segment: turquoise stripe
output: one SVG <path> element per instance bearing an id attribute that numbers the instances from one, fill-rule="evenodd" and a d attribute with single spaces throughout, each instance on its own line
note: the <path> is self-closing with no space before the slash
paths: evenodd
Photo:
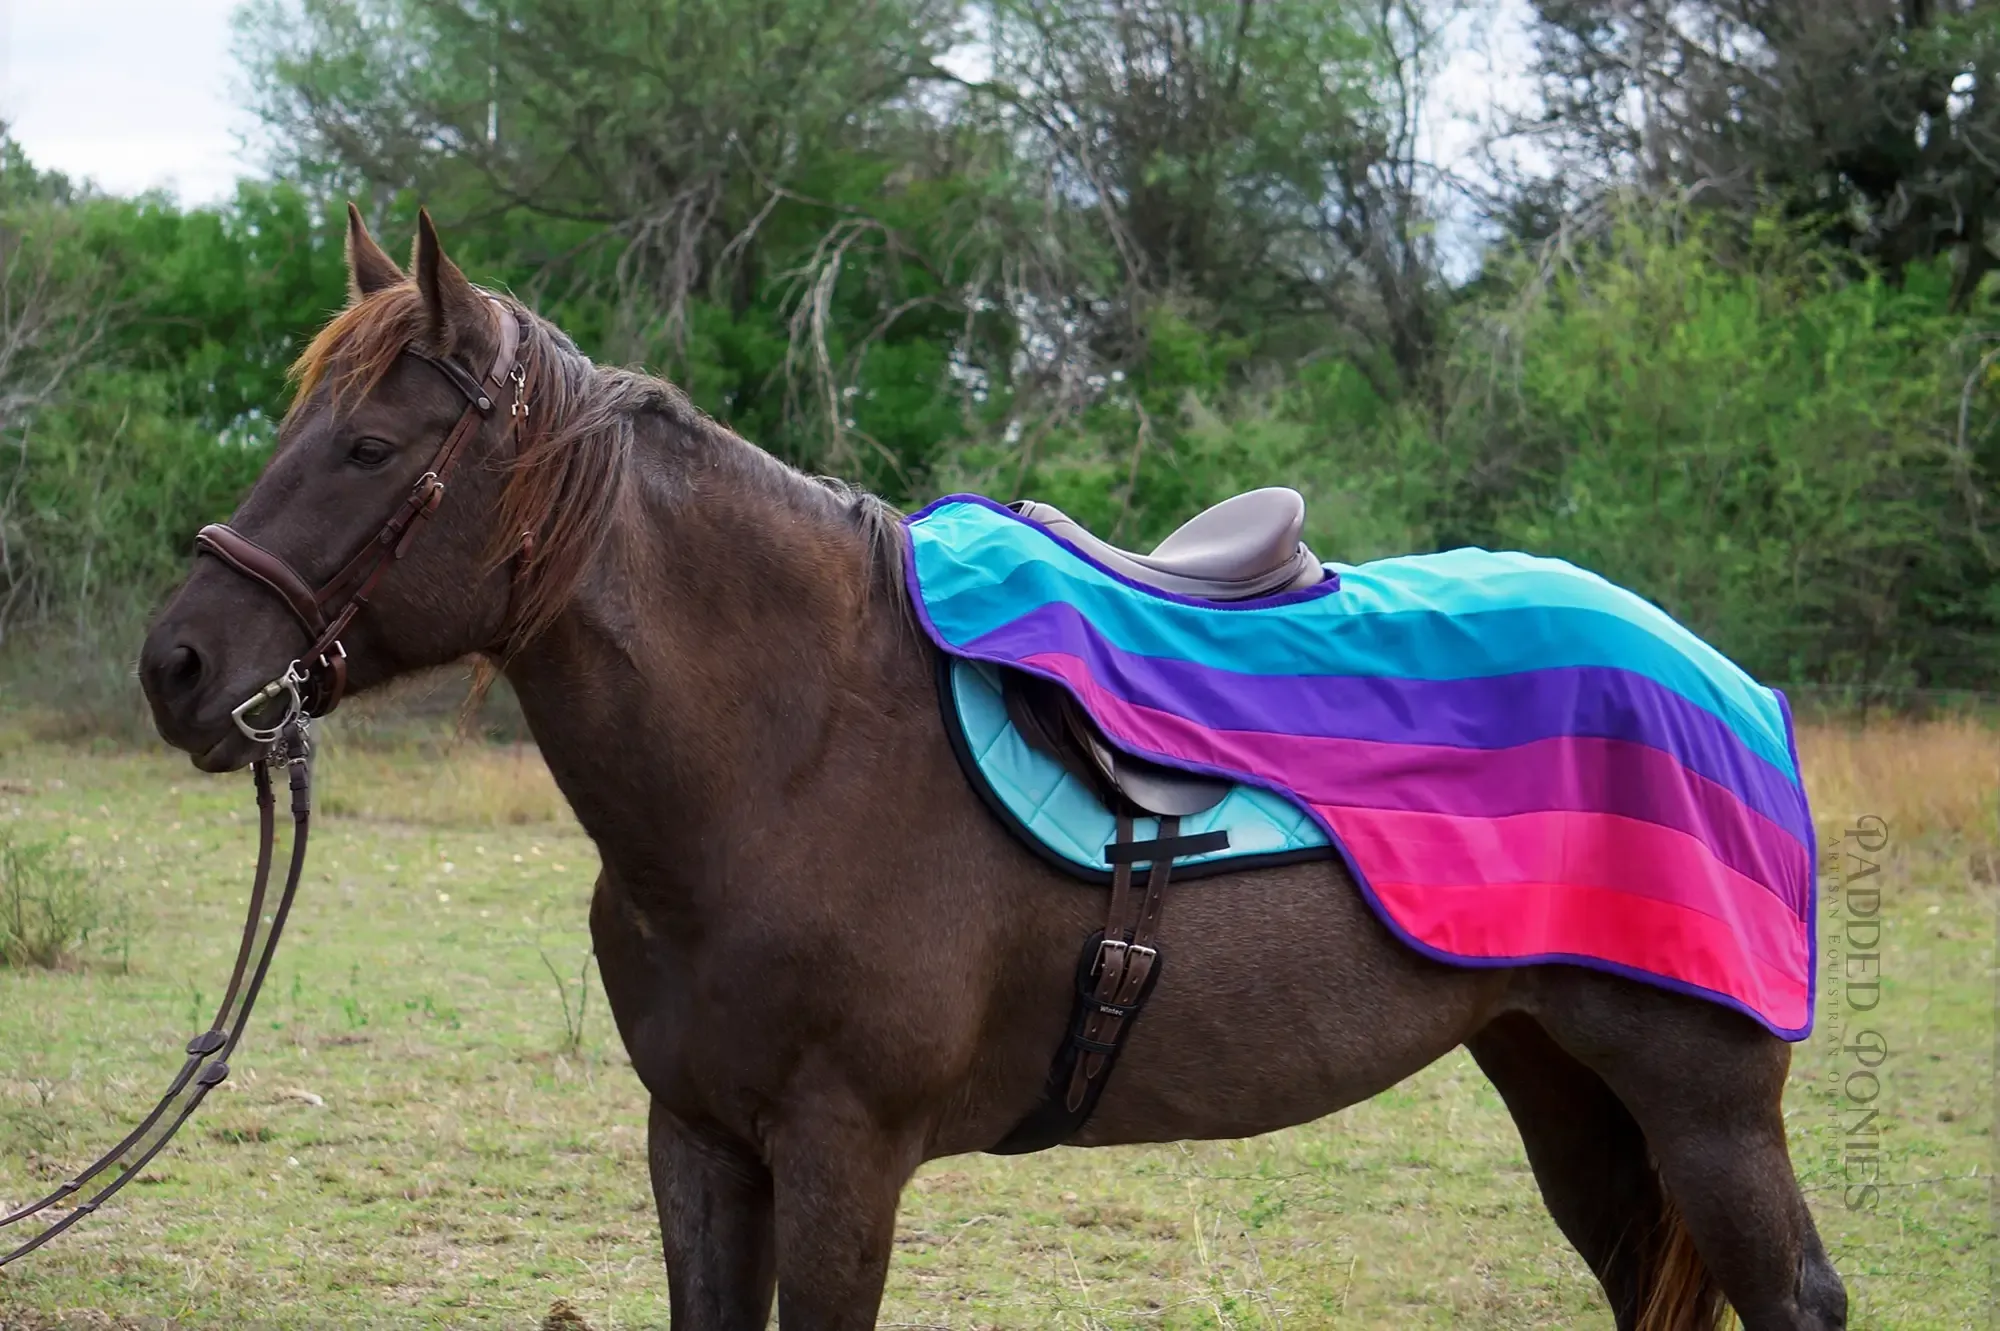
<path id="1" fill-rule="evenodd" d="M 975 503 L 944 503 L 909 527 L 926 608 L 939 632 L 953 644 L 965 644 L 1044 604 L 1063 601 L 1078 608 L 1106 638 L 1123 650 L 1253 674 L 1328 674 L 1452 680 L 1573 666 L 1608 666 L 1640 673 L 1717 716 L 1753 751 L 1784 773 L 1796 776 L 1777 697 L 1649 602 L 1561 560 L 1467 549 L 1336 567 L 1343 581 L 1338 593 L 1263 610 L 1232 610 L 1141 594 L 1050 540 L 1040 528 Z"/>

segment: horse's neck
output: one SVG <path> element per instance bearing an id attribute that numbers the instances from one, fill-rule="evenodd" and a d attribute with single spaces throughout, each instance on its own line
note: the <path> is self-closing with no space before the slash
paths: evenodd
<path id="1" fill-rule="evenodd" d="M 856 743 L 856 730 L 889 725 L 886 698 L 928 686 L 917 638 L 872 575 L 868 538 L 824 492 L 736 439 L 720 439 L 700 451 L 642 448 L 631 497 L 570 606 L 507 668 L 532 730 L 567 797 L 609 861 L 619 854 L 678 866 L 691 882 L 724 873 L 748 839 L 778 833 L 791 821 L 787 804 L 808 798 Z"/>

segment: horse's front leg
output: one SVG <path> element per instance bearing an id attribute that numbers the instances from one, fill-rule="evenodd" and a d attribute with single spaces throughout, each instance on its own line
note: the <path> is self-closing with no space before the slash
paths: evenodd
<path id="1" fill-rule="evenodd" d="M 772 1175 L 759 1158 L 726 1138 L 684 1125 L 655 1100 L 649 1118 L 649 1163 L 663 1240 L 669 1285 L 670 1324 L 674 1331 L 765 1331 L 775 1279 Z"/>
<path id="2" fill-rule="evenodd" d="M 778 1303 L 780 1331 L 864 1331 L 875 1326 L 892 1251 L 897 1209 L 902 1188 L 921 1160 L 921 1140 L 880 1131 L 859 1115 L 842 1114 L 821 1101 L 806 1120 L 789 1122 L 772 1136 L 771 1151 L 778 1245 Z"/>

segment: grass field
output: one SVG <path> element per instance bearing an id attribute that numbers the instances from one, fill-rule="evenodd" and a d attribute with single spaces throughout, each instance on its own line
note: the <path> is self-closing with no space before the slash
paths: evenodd
<path id="1" fill-rule="evenodd" d="M 562 1298 L 600 1331 L 665 1325 L 665 1291 L 643 1162 L 644 1104 L 586 966 L 585 902 L 596 862 L 531 752 L 468 746 L 443 763 L 339 741 L 323 759 L 317 851 L 236 1073 L 148 1174 L 53 1247 L 0 1274 L 0 1326 L 532 1327 Z M 883 1325 L 946 1328 L 1608 1327 L 1596 1287 L 1542 1210 L 1511 1123 L 1469 1058 L 1458 1053 L 1373 1101 L 1319 1123 L 1256 1140 L 935 1162 L 906 1194 Z M 1994 1304 L 1994 1080 L 2000 734 L 1969 722 L 1807 729 L 1801 746 L 1825 840 L 1870 814 L 1883 819 L 1881 1005 L 1854 1015 L 1842 988 L 1824 984 L 1820 1034 L 1799 1049 L 1788 1106 L 1795 1158 L 1862 1328 L 1986 1326 Z M 76 967 L 0 969 L 0 1201 L 37 1194 L 120 1136 L 177 1067 L 179 1046 L 207 1021 L 229 963 L 254 846 L 247 777 L 207 779 L 166 754 L 50 745 L 0 717 L 0 834 L 64 842 L 98 863 L 125 916 Z M 1856 1096 L 1881 1112 L 1877 1204 L 1850 1207 L 1841 1176 L 1866 1168 Z M 1839 1038 L 1844 1021 L 1880 1032 L 1891 1048 L 1874 1095 Z"/>

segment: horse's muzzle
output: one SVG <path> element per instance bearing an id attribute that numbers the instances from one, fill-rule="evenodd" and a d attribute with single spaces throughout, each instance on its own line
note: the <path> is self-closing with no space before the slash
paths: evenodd
<path id="1" fill-rule="evenodd" d="M 218 653 L 184 624 L 168 620 L 153 627 L 140 652 L 138 675 L 156 726 L 164 741 L 189 753 L 196 767 L 210 773 L 240 769 L 259 757 L 266 747 L 242 733 L 232 718 L 231 709 L 257 691 L 257 684 L 234 685 L 233 672 L 224 669 Z"/>

